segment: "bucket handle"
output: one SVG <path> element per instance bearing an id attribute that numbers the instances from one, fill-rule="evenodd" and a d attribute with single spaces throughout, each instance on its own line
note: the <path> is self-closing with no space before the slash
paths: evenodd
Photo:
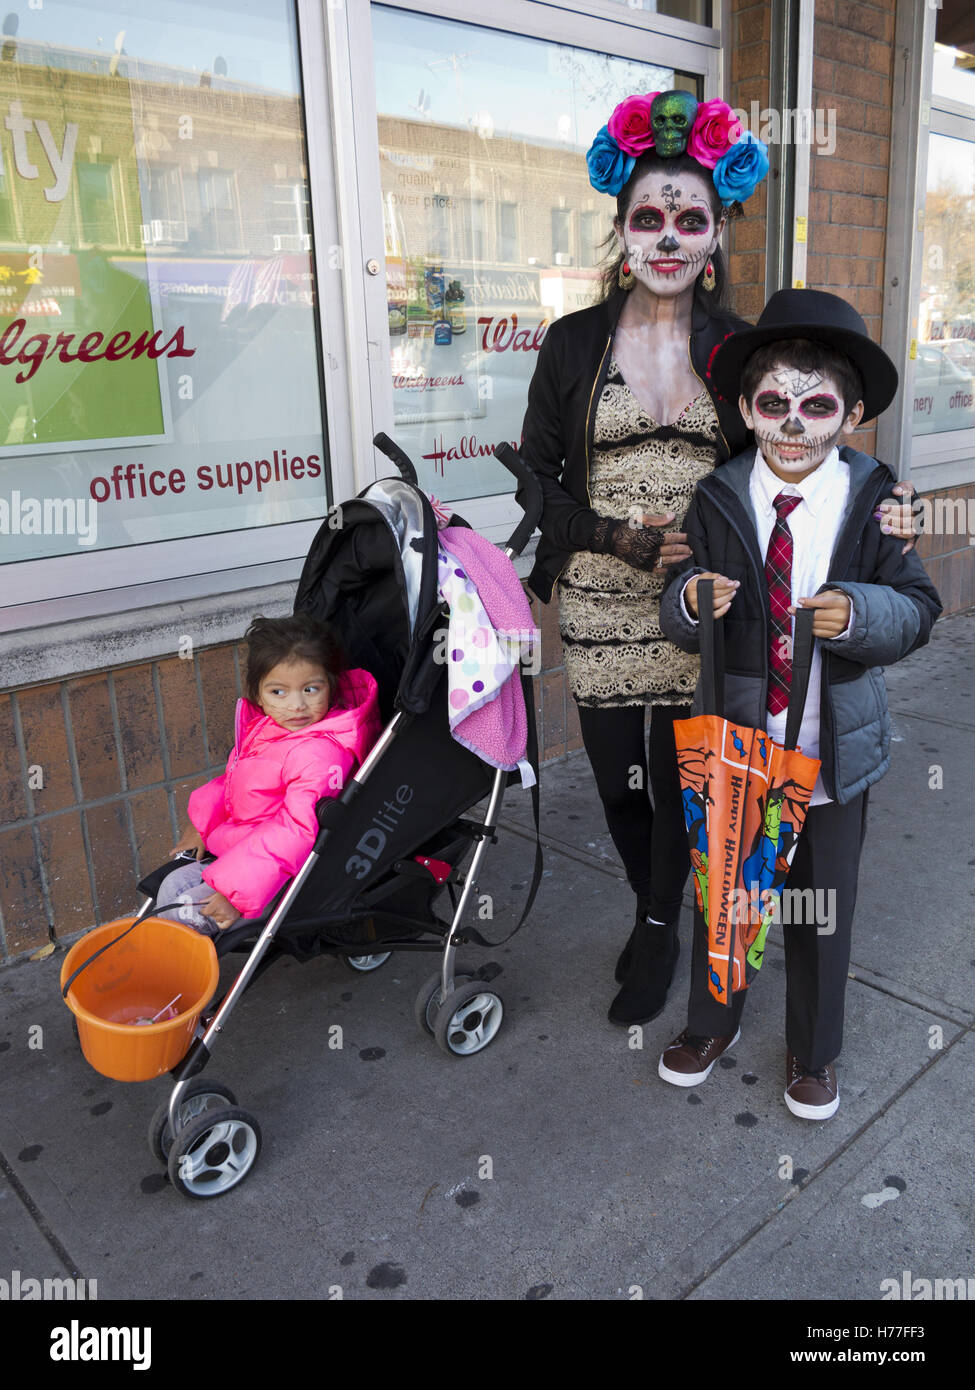
<path id="1" fill-rule="evenodd" d="M 61 996 L 66 999 L 67 994 L 73 982 L 81 972 L 104 952 L 121 940 L 141 922 L 148 920 L 144 917 L 137 917 L 130 927 L 98 949 L 73 972 L 63 987 Z M 182 906 L 186 904 L 174 903 L 156 909 L 155 915 L 175 907 Z"/>

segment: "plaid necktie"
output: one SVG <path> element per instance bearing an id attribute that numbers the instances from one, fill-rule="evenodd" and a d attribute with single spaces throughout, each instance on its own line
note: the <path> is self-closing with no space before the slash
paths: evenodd
<path id="1" fill-rule="evenodd" d="M 770 714 L 778 714 L 787 707 L 792 674 L 791 651 L 791 617 L 788 611 L 791 601 L 791 580 L 793 540 L 787 517 L 802 500 L 802 496 L 779 493 L 773 502 L 777 515 L 767 550 L 765 572 L 769 597 L 770 623 L 769 671 L 767 707 Z"/>

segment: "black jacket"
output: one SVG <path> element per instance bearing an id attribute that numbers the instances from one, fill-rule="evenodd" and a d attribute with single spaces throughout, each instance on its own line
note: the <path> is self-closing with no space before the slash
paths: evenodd
<path id="1" fill-rule="evenodd" d="M 554 584 L 572 553 L 590 546 L 597 514 L 591 507 L 588 486 L 596 404 L 609 370 L 612 339 L 625 296 L 621 293 L 598 305 L 566 315 L 552 324 L 544 337 L 528 395 L 528 409 L 524 421 L 521 454 L 538 475 L 545 499 L 535 562 L 527 584 L 542 602 L 549 602 Z M 711 313 L 695 298 L 689 344 L 691 367 L 710 392 L 719 421 L 719 463 L 744 449 L 751 441 L 736 402 L 727 403 L 711 389 L 707 368 L 716 349 L 733 331 L 750 325 L 730 312 Z"/>
<path id="2" fill-rule="evenodd" d="M 850 492 L 823 589 L 838 589 L 850 597 L 854 618 L 852 635 L 845 639 L 819 640 L 822 654 L 820 753 L 824 789 L 829 797 L 844 804 L 884 775 L 888 768 L 891 730 L 882 668 L 926 644 L 933 624 L 942 611 L 941 601 L 914 550 L 902 555 L 902 539 L 883 533 L 872 515 L 879 503 L 890 495 L 892 471 L 871 457 L 843 446 L 839 456 L 850 468 Z M 705 569 L 741 582 L 723 622 L 725 643 L 725 717 L 756 727 L 766 727 L 768 664 L 768 592 L 748 488 L 755 450 L 749 449 L 703 479 L 697 486 L 684 526 L 694 557 L 670 569 L 661 599 L 660 626 L 667 638 L 686 651 L 699 651 L 699 627 L 682 612 L 679 598 L 688 577 Z M 693 712 L 701 712 L 699 687 Z"/>

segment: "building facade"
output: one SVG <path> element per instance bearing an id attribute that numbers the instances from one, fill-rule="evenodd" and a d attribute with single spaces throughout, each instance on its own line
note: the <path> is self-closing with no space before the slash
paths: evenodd
<path id="1" fill-rule="evenodd" d="M 560 0 L 497 0 L 489 15 L 460 0 L 255 0 L 243 15 L 226 1 L 130 0 L 104 9 L 96 4 L 17 8 L 5 18 L 0 46 L 0 832 L 0 958 L 6 963 L 131 908 L 138 876 L 161 861 L 183 827 L 188 792 L 224 766 L 241 672 L 240 638 L 252 615 L 288 612 L 303 557 L 328 508 L 390 471 L 370 441 L 384 429 L 412 455 L 423 486 L 498 542 L 513 530 L 518 511 L 492 446 L 519 441 L 528 385 L 547 324 L 596 296 L 614 204 L 589 186 L 584 151 L 623 95 L 679 85 L 703 100 L 723 96 L 770 147 L 771 173 L 726 235 L 735 310 L 754 319 L 771 291 L 789 284 L 829 289 L 852 301 L 902 371 L 893 407 L 855 439 L 914 483 L 928 528 L 919 548 L 950 613 L 975 604 L 975 16 L 960 0 Z M 573 701 L 566 694 L 554 605 L 536 607 L 543 661 L 535 686 L 543 758 L 581 746 Z"/>

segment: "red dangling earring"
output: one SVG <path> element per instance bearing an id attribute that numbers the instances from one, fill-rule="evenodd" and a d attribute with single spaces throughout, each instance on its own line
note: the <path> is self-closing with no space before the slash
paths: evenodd
<path id="1" fill-rule="evenodd" d="M 713 265 L 709 258 L 704 276 L 702 278 L 702 283 L 705 290 L 710 291 L 714 290 L 716 282 Z"/>
<path id="2" fill-rule="evenodd" d="M 628 260 L 624 259 L 618 275 L 618 283 L 621 289 L 628 290 L 632 288 L 634 283 L 634 278 Z"/>

